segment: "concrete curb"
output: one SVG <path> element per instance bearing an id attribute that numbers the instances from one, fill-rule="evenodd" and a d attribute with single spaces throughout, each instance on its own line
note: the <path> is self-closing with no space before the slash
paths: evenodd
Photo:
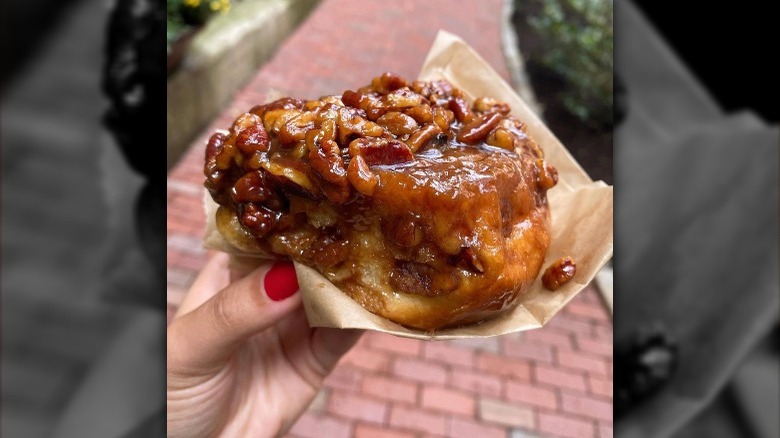
<path id="1" fill-rule="evenodd" d="M 167 84 L 167 165 L 170 170 L 195 138 L 232 98 L 236 91 L 248 81 L 262 64 L 270 58 L 285 38 L 295 30 L 300 22 L 304 20 L 319 2 L 319 0 L 245 0 L 236 4 L 229 13 L 214 18 L 194 38 L 179 70 L 170 77 Z"/>

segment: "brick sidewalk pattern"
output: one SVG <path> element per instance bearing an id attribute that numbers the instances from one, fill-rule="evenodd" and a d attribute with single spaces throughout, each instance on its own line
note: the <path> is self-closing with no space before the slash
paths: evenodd
<path id="1" fill-rule="evenodd" d="M 326 380 L 324 388 L 290 432 L 291 437 L 490 437 L 612 437 L 612 324 L 594 288 L 590 285 L 542 329 L 488 339 L 441 342 L 417 341 L 368 332 Z M 214 129 L 227 128 L 235 117 L 275 93 L 310 98 L 356 88 L 386 70 L 414 79 L 439 28 L 456 33 L 479 52 L 505 79 L 509 77 L 500 44 L 501 0 L 448 2 L 440 0 L 394 2 L 392 9 L 383 1 L 325 0 L 234 99 L 209 128 L 201 134 L 169 175 L 168 183 L 168 307 L 170 316 L 209 254 L 200 246 L 206 217 L 202 213 L 202 164 L 205 141 Z"/>

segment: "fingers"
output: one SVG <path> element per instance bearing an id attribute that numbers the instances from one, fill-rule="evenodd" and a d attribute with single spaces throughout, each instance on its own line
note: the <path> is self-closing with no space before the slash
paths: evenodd
<path id="1" fill-rule="evenodd" d="M 194 372 L 201 372 L 220 367 L 237 346 L 253 335 L 275 324 L 299 307 L 301 302 L 300 297 L 297 293 L 298 286 L 293 265 L 288 262 L 277 262 L 272 265 L 263 265 L 245 277 L 231 284 L 190 312 L 174 320 L 168 328 L 168 359 L 169 367 L 183 366 Z"/>
<path id="2" fill-rule="evenodd" d="M 200 272 L 182 301 L 178 309 L 174 318 L 177 318 L 188 313 L 201 305 L 230 283 L 228 266 L 229 256 L 225 253 L 217 253 L 208 261 L 206 265 Z"/>

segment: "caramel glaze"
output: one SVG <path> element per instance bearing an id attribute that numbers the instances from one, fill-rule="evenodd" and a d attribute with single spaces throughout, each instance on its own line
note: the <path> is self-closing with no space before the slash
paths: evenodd
<path id="1" fill-rule="evenodd" d="M 507 105 L 480 98 L 469 109 L 458 90 L 445 83 L 408 83 L 387 73 L 358 91 L 307 102 L 285 99 L 257 108 L 239 118 L 229 132 L 214 134 L 206 150 L 206 186 L 220 206 L 217 215 L 217 227 L 231 244 L 244 251 L 294 259 L 315 268 L 369 311 L 406 326 L 430 330 L 479 322 L 505 311 L 535 279 L 541 268 L 549 242 L 549 214 L 546 191 L 557 182 L 556 170 L 544 162 L 541 150 L 525 132 L 523 124 L 507 114 Z M 285 121 L 269 120 L 272 110 L 297 111 Z M 410 99 L 414 104 L 393 112 L 400 99 Z M 373 106 L 361 108 L 361 95 L 370 97 Z M 361 123 L 360 132 L 343 134 Z M 395 92 L 400 98 L 386 98 Z"/>

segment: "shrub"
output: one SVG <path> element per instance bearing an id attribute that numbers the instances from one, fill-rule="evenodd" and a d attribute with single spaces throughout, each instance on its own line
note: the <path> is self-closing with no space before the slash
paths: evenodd
<path id="1" fill-rule="evenodd" d="M 558 97 L 569 111 L 582 120 L 599 128 L 611 128 L 613 113 L 613 0 L 533 0 L 516 4 L 520 8 L 527 8 L 530 26 L 538 33 L 543 42 L 543 54 L 540 59 L 535 60 L 561 77 L 567 85 Z"/>

